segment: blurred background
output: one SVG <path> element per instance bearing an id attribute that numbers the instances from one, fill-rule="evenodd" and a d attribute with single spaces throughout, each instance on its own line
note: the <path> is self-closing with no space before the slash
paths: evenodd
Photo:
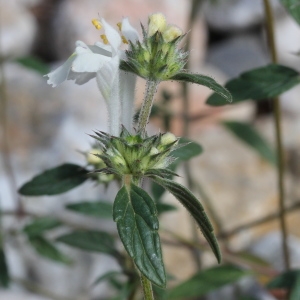
<path id="1" fill-rule="evenodd" d="M 0 163 L 0 195 L 1 209 L 5 211 L 15 210 L 18 197 L 14 190 L 41 171 L 58 165 L 66 161 L 84 165 L 86 159 L 79 151 L 89 151 L 92 142 L 88 135 L 94 130 L 107 130 L 106 106 L 93 79 L 80 87 L 69 81 L 56 88 L 49 86 L 42 75 L 62 64 L 73 52 L 77 39 L 91 45 L 100 39 L 99 34 L 91 24 L 91 20 L 99 15 L 112 24 L 116 24 L 124 17 L 129 17 L 131 24 L 140 30 L 140 22 L 146 24 L 148 15 L 154 12 L 164 12 L 169 23 L 175 24 L 189 33 L 190 49 L 189 70 L 210 76 L 221 84 L 247 70 L 270 63 L 265 36 L 264 8 L 261 0 L 194 1 L 190 0 L 31 0 L 0 0 L 0 58 L 2 66 L 0 77 L 2 83 L 1 106 L 1 133 L 7 131 L 6 141 L 2 137 L 0 144 L 3 158 Z M 237 105 L 213 108 L 204 104 L 211 91 L 204 87 L 188 84 L 189 112 L 189 137 L 203 146 L 205 152 L 190 163 L 193 178 L 203 186 L 217 217 L 219 230 L 229 233 L 240 226 L 271 215 L 270 220 L 260 222 L 258 226 L 254 226 L 228 234 L 227 245 L 230 251 L 250 250 L 267 261 L 278 271 L 283 268 L 279 227 L 276 217 L 277 208 L 276 175 L 274 167 L 220 125 L 221 120 L 236 120 L 248 122 L 254 125 L 270 144 L 274 146 L 274 128 L 272 116 L 272 107 L 269 100 L 257 102 L 247 101 Z M 53 291 L 57 299 L 99 299 L 109 288 L 104 284 L 89 288 L 94 279 L 109 269 L 118 269 L 116 263 L 106 256 L 86 254 L 75 250 L 66 249 L 77 262 L 74 266 L 68 267 L 53 263 L 37 256 L 22 238 L 8 238 L 6 246 L 9 266 L 14 282 L 9 292 L 0 292 L 0 299 L 7 300 L 16 299 L 56 299 L 22 283 L 21 278 L 28 278 Z M 299 86 L 282 95 L 284 144 L 286 151 L 286 163 L 287 207 L 294 207 L 288 214 L 291 252 L 293 267 L 300 267 L 300 226 L 298 206 L 300 188 L 297 184 L 300 174 L 300 107 Z M 300 28 L 288 14 L 277 0 L 271 0 L 276 17 L 275 28 L 280 63 L 299 70 Z M 22 197 L 21 201 L 26 208 L 37 213 L 60 214 L 64 205 L 76 200 L 103 197 L 112 200 L 117 187 L 112 184 L 108 189 L 95 187 L 93 183 L 87 183 L 79 188 L 58 197 Z M 182 95 L 182 85 L 175 82 L 168 82 L 160 85 L 156 101 L 157 107 L 164 107 L 170 117 L 166 128 L 180 137 L 185 134 Z M 185 250 L 164 245 L 164 256 L 168 270 L 180 280 L 186 279 L 196 271 L 195 265 Z M 181 208 L 162 217 L 162 225 L 188 237 L 192 235 L 191 222 L 187 213 Z M 165 130 L 166 125 L 160 117 L 154 114 L 149 127 L 152 133 Z M 27 219 L 17 220 L 12 217 L 4 219 L 3 226 L 10 229 L 17 229 L 23 226 Z M 114 221 L 95 221 L 80 219 L 81 222 L 115 231 Z M 136 104 L 137 108 L 144 94 L 144 80 L 138 79 Z M 204 253 L 203 264 L 208 266 L 214 263 L 213 255 Z M 175 200 L 169 195 L 164 201 L 174 204 Z M 34 63 L 42 62 L 32 67 L 29 58 L 35 58 Z M 184 177 L 183 170 L 178 171 Z M 68 216 L 72 221 L 75 216 Z M 166 102 L 165 97 L 172 99 Z"/>

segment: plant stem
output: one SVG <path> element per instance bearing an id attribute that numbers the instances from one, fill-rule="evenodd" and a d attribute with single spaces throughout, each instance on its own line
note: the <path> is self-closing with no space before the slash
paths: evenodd
<path id="1" fill-rule="evenodd" d="M 143 289 L 144 299 L 147 300 L 154 300 L 153 290 L 152 289 L 152 285 L 150 281 L 142 274 L 140 275 L 142 287 Z"/>
<path id="2" fill-rule="evenodd" d="M 188 137 L 189 133 L 189 126 L 190 124 L 189 119 L 189 115 L 190 105 L 188 91 L 188 85 L 186 82 L 182 82 L 182 88 L 183 110 L 183 136 Z M 193 0 L 191 6 L 189 19 L 188 26 L 188 31 L 192 28 L 197 18 L 198 12 L 203 0 Z M 192 190 L 192 176 L 190 170 L 190 166 L 189 162 L 185 162 L 183 166 L 184 168 L 185 176 L 187 180 L 187 187 Z M 201 261 L 198 249 L 192 249 L 192 255 L 199 270 L 201 267 Z M 198 228 L 192 220 L 191 225 L 193 240 L 197 241 L 198 237 Z M 190 50 L 191 40 L 191 35 L 188 33 L 185 48 L 186 52 Z M 189 62 L 187 62 L 186 67 L 188 70 L 189 66 Z"/>
<path id="3" fill-rule="evenodd" d="M 2 131 L 2 155 L 4 168 L 6 172 L 12 195 L 15 201 L 15 205 L 16 205 L 19 217 L 23 215 L 23 205 L 20 197 L 17 192 L 17 185 L 15 176 L 12 164 L 10 153 L 9 136 L 8 131 L 7 108 L 7 100 L 6 85 L 4 67 L 4 63 L 0 56 L 0 116 Z M 0 32 L 1 34 L 1 27 Z M 1 43 L 0 48 L 1 50 Z"/>
<path id="4" fill-rule="evenodd" d="M 280 213 L 276 212 L 268 215 L 259 219 L 240 225 L 226 232 L 221 233 L 216 235 L 218 239 L 230 238 L 241 231 L 245 230 L 264 224 L 272 221 L 279 218 L 280 217 Z M 285 210 L 286 214 L 288 212 L 293 212 L 300 209 L 300 202 L 297 202 L 292 205 L 286 208 Z"/>
<path id="5" fill-rule="evenodd" d="M 247 266 L 253 270 L 268 276 L 278 276 L 279 272 L 270 267 L 266 267 L 261 265 L 261 263 L 257 263 L 252 260 L 247 259 L 238 253 L 233 252 L 225 248 L 222 253 L 223 260 L 226 262 L 232 263 L 243 267 Z M 206 243 L 199 243 L 185 238 L 170 230 L 163 228 L 160 229 L 164 231 L 177 241 L 175 242 L 171 242 L 165 239 L 164 242 L 172 246 L 179 247 L 183 246 L 189 249 L 195 248 L 201 250 L 205 250 L 209 249 L 209 245 Z"/>
<path id="6" fill-rule="evenodd" d="M 137 131 L 144 135 L 146 131 L 146 126 L 148 122 L 152 107 L 155 93 L 159 82 L 158 81 L 154 81 L 148 80 L 146 84 L 146 89 L 144 98 L 140 113 L 138 122 Z M 145 300 L 154 300 L 154 297 L 152 289 L 152 285 L 150 281 L 142 274 L 140 274 L 141 278 L 141 282 Z"/>
<path id="7" fill-rule="evenodd" d="M 156 91 L 159 82 L 158 81 L 154 81 L 148 80 L 146 83 L 146 89 L 144 98 L 143 102 L 139 116 L 137 128 L 137 132 L 139 132 L 143 134 L 145 133 L 146 126 L 148 122 L 151 111 L 151 110 L 153 103 L 154 95 Z"/>
<path id="8" fill-rule="evenodd" d="M 279 98 L 275 98 L 273 104 L 274 102 L 274 114 L 275 122 L 276 140 L 278 168 L 277 170 L 278 180 L 279 210 L 280 208 L 279 216 L 280 220 L 280 224 L 282 235 L 282 246 L 284 258 L 285 269 L 288 270 L 290 269 L 290 258 L 288 246 L 288 234 L 287 227 L 285 219 L 285 200 L 284 177 L 284 153 L 282 141 L 281 122 L 281 108 Z M 268 40 L 270 50 L 273 64 L 278 62 L 277 55 L 275 39 L 274 28 L 274 18 L 271 5 L 269 0 L 264 0 L 264 4 L 266 20 L 266 24 Z"/>
<path id="9" fill-rule="evenodd" d="M 188 136 L 189 132 L 189 112 L 190 104 L 188 96 L 188 83 L 186 82 L 182 82 L 182 86 L 183 90 L 182 89 L 183 99 L 183 113 L 184 117 L 183 128 L 183 134 L 184 136 Z M 192 5 L 190 10 L 190 14 L 188 24 L 188 28 L 186 29 L 190 30 L 193 26 L 197 18 L 197 15 L 199 11 L 199 9 L 202 4 L 203 0 L 192 0 Z M 185 51 L 190 51 L 191 41 L 191 34 L 188 34 L 186 40 Z M 186 64 L 186 68 L 188 69 L 189 65 L 189 60 Z"/>

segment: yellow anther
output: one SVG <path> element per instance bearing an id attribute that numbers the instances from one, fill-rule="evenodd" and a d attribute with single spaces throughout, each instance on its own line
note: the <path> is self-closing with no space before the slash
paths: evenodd
<path id="1" fill-rule="evenodd" d="M 94 25 L 97 30 L 100 30 L 102 27 L 102 25 L 99 20 L 95 19 L 93 19 L 92 22 L 93 26 Z"/>
<path id="2" fill-rule="evenodd" d="M 120 22 L 118 22 L 117 25 L 120 31 L 122 30 L 122 23 Z"/>
<path id="3" fill-rule="evenodd" d="M 124 44 L 128 44 L 128 40 L 124 37 L 126 36 L 121 36 L 122 40 L 122 41 Z"/>
<path id="4" fill-rule="evenodd" d="M 109 45 L 109 42 L 105 34 L 104 34 L 100 35 L 100 36 L 103 41 L 103 43 L 107 45 L 108 43 Z"/>

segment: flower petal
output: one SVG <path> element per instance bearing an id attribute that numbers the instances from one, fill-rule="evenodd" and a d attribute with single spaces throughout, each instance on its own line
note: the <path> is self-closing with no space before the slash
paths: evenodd
<path id="1" fill-rule="evenodd" d="M 108 41 L 112 48 L 113 57 L 115 55 L 117 55 L 118 48 L 120 47 L 122 41 L 120 36 L 118 32 L 111 26 L 102 18 L 101 21 L 102 24 Z"/>
<path id="2" fill-rule="evenodd" d="M 48 77 L 47 83 L 53 87 L 55 87 L 60 84 L 67 79 L 72 66 L 72 64 L 76 58 L 77 55 L 75 54 L 76 53 L 72 54 L 64 64 L 48 74 L 45 75 L 45 77 Z"/>
<path id="3" fill-rule="evenodd" d="M 134 43 L 139 40 L 139 35 L 137 31 L 134 27 L 132 27 L 128 19 L 129 18 L 123 18 L 122 22 L 121 31 L 125 38 L 133 43 Z"/>
<path id="4" fill-rule="evenodd" d="M 122 108 L 121 121 L 123 126 L 130 132 L 132 132 L 133 117 L 134 113 L 135 89 L 137 76 L 131 73 L 120 71 L 120 95 L 122 95 L 121 100 L 122 98 Z"/>
<path id="5" fill-rule="evenodd" d="M 93 45 L 88 45 L 88 48 L 94 53 L 102 55 L 109 57 L 113 56 L 112 55 L 111 46 L 107 45 L 104 44 L 100 42 L 97 42 Z"/>
<path id="6" fill-rule="evenodd" d="M 101 42 L 102 41 L 97 41 L 94 45 L 107 51 L 111 54 L 112 53 L 112 49 L 111 45 L 107 45 Z"/>
<path id="7" fill-rule="evenodd" d="M 89 48 L 86 52 L 82 52 L 76 56 L 75 60 L 73 62 L 71 70 L 74 72 L 96 72 L 102 68 L 104 64 L 105 64 L 111 60 L 111 58 L 103 55 L 92 53 L 90 49 Z"/>
<path id="8" fill-rule="evenodd" d="M 96 73 L 88 72 L 82 73 L 78 73 L 71 71 L 70 72 L 68 78 L 68 80 L 75 80 L 75 83 L 79 85 L 82 85 L 92 79 L 96 77 Z"/>
<path id="9" fill-rule="evenodd" d="M 112 90 L 115 88 L 113 84 L 116 78 L 119 74 L 119 58 L 120 57 L 116 56 L 111 59 L 110 58 L 110 62 L 105 64 L 101 69 L 99 69 L 96 76 L 99 89 L 102 95 L 106 101 L 109 101 L 111 94 Z"/>
<path id="10" fill-rule="evenodd" d="M 96 77 L 99 89 L 105 100 L 107 104 L 108 111 L 109 117 L 109 133 L 115 136 L 119 136 L 120 130 L 120 117 L 121 107 L 119 89 L 119 65 L 120 61 L 117 55 L 112 58 L 110 62 L 104 65 L 97 73 Z"/>

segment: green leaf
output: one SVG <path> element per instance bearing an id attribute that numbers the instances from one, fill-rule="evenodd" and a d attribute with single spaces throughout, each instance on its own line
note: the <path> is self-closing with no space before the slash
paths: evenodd
<path id="1" fill-rule="evenodd" d="M 288 271 L 281 274 L 268 283 L 267 286 L 269 289 L 274 288 L 284 288 L 289 289 L 293 288 L 294 283 L 296 278 L 299 276 L 300 276 L 300 270 L 290 270 L 292 271 Z"/>
<path id="2" fill-rule="evenodd" d="M 245 251 L 241 251 L 239 252 L 235 252 L 235 256 L 238 258 L 241 258 L 242 260 L 250 262 L 251 264 L 255 264 L 260 266 L 263 267 L 271 267 L 270 263 L 265 260 L 262 258 L 249 252 Z"/>
<path id="3" fill-rule="evenodd" d="M 231 92 L 233 99 L 233 103 L 235 103 L 249 99 L 260 100 L 276 97 L 300 83 L 300 77 L 298 72 L 290 68 L 281 65 L 271 64 L 266 66 L 251 70 L 242 74 L 237 78 L 231 80 L 224 86 Z M 221 106 L 227 104 L 218 94 L 214 94 L 209 97 L 206 103 L 212 106 Z"/>
<path id="4" fill-rule="evenodd" d="M 189 139 L 185 138 L 180 138 L 178 146 L 179 146 L 179 148 L 171 152 L 171 155 L 176 158 L 177 158 L 175 162 L 174 162 L 168 167 L 174 170 L 175 170 L 178 165 L 183 161 L 186 161 L 202 153 L 204 151 L 203 150 L 202 146 L 195 142 Z M 165 191 L 164 188 L 154 182 L 152 182 L 151 187 L 151 192 L 155 200 L 155 201 L 159 201 Z M 181 148 L 180 145 L 184 145 Z M 169 179 L 173 177 L 171 176 Z"/>
<path id="5" fill-rule="evenodd" d="M 45 231 L 53 229 L 61 225 L 61 222 L 54 218 L 48 217 L 42 217 L 44 218 L 39 218 L 35 220 L 31 223 L 25 226 L 23 230 L 27 235 L 31 237 L 40 235 Z"/>
<path id="6" fill-rule="evenodd" d="M 297 22 L 299 25 L 300 23 L 300 1 L 298 0 L 281 0 L 281 2 L 285 7 L 291 15 Z"/>
<path id="7" fill-rule="evenodd" d="M 148 169 L 144 174 L 144 176 L 158 176 L 166 178 L 172 178 L 174 176 L 179 176 L 179 175 L 175 173 L 175 172 L 168 168 L 162 168 L 160 169 Z"/>
<path id="8" fill-rule="evenodd" d="M 172 194 L 181 202 L 193 217 L 199 226 L 204 236 L 209 244 L 219 263 L 220 263 L 221 259 L 221 255 L 217 241 L 213 232 L 213 228 L 205 212 L 203 207 L 196 197 L 186 188 L 180 184 L 168 179 L 162 178 L 155 176 L 150 177 L 159 184 L 161 185 Z"/>
<path id="9" fill-rule="evenodd" d="M 187 144 L 171 152 L 171 155 L 177 159 L 175 163 L 183 161 L 186 161 L 196 156 L 197 156 L 203 152 L 203 150 L 202 146 L 197 143 L 186 138 L 180 138 L 179 142 L 179 146 L 185 144 Z"/>
<path id="10" fill-rule="evenodd" d="M 137 287 L 133 284 L 129 283 L 125 283 L 124 285 L 123 283 L 121 290 L 119 292 L 118 296 L 108 299 L 110 300 L 125 300 L 129 299 L 129 297 L 133 291 Z"/>
<path id="11" fill-rule="evenodd" d="M 168 291 L 164 288 L 159 287 L 155 285 L 152 286 L 154 295 L 156 300 L 167 300 Z"/>
<path id="12" fill-rule="evenodd" d="M 259 133 L 254 127 L 249 124 L 235 121 L 227 121 L 222 123 L 228 130 L 245 143 L 254 149 L 262 158 L 266 160 L 273 165 L 277 165 L 277 160 L 275 152 L 266 141 Z"/>
<path id="13" fill-rule="evenodd" d="M 269 283 L 267 284 L 267 288 L 271 289 L 276 288 L 281 288 L 289 290 L 289 300 L 299 300 L 300 298 L 300 270 L 292 270 L 283 273 L 278 276 Z"/>
<path id="14" fill-rule="evenodd" d="M 152 195 L 154 198 L 156 202 L 160 201 L 163 194 L 164 194 L 165 190 L 164 188 L 155 182 L 153 181 L 151 184 L 151 191 Z"/>
<path id="15" fill-rule="evenodd" d="M 41 236 L 33 236 L 28 239 L 33 248 L 35 249 L 37 253 L 44 257 L 54 261 L 66 264 L 71 264 L 72 260 L 59 250 L 51 243 L 43 237 Z"/>
<path id="16" fill-rule="evenodd" d="M 216 82 L 213 78 L 206 76 L 198 74 L 180 73 L 172 77 L 171 80 L 177 80 L 182 81 L 199 84 L 205 86 L 209 88 L 215 92 L 223 98 L 223 102 L 225 102 L 224 99 L 229 102 L 233 101 L 232 100 L 232 97 L 229 91 Z"/>
<path id="17" fill-rule="evenodd" d="M 27 56 L 29 57 L 22 57 L 15 60 L 18 63 L 27 68 L 35 71 L 43 75 L 44 75 L 50 72 L 50 70 L 49 66 L 37 58 L 32 56 Z"/>
<path id="18" fill-rule="evenodd" d="M 185 299 L 202 296 L 217 289 L 222 287 L 227 284 L 233 283 L 245 276 L 250 274 L 249 272 L 241 269 L 235 266 L 229 265 L 222 265 L 224 266 L 215 267 L 202 271 L 201 271 L 186 281 L 177 286 L 173 289 L 170 292 L 167 299 L 173 300 L 180 299 Z"/>
<path id="19" fill-rule="evenodd" d="M 166 282 L 166 278 L 162 256 L 160 241 L 158 233 L 159 226 L 155 204 L 151 197 L 142 189 L 133 184 L 127 189 L 124 185 L 117 194 L 114 204 L 113 213 L 113 217 L 117 224 L 118 231 L 125 248 L 130 256 L 134 261 L 139 270 L 151 281 L 159 286 L 165 286 Z"/>
<path id="20" fill-rule="evenodd" d="M 294 283 L 294 285 L 291 291 L 290 292 L 289 296 L 289 300 L 299 300 L 300 298 L 300 276 L 298 275 Z"/>
<path id="21" fill-rule="evenodd" d="M 90 230 L 88 231 L 74 231 L 68 234 L 63 235 L 57 238 L 56 241 L 61 242 L 70 246 L 84 250 L 88 251 L 106 253 L 106 254 L 115 255 L 116 253 L 114 241 L 113 237 L 107 233 L 102 231 L 96 231 Z"/>
<path id="22" fill-rule="evenodd" d="M 62 165 L 46 171 L 41 174 L 36 176 L 30 181 L 25 184 L 19 189 L 19 193 L 26 196 L 35 196 L 50 195 L 54 195 L 66 192 L 76 187 L 84 182 L 88 178 L 87 175 L 88 171 L 80 166 L 73 164 L 66 163 Z"/>
<path id="23" fill-rule="evenodd" d="M 109 278 L 114 278 L 114 277 L 122 275 L 124 276 L 124 274 L 122 272 L 118 271 L 112 271 L 107 273 L 106 273 L 98 277 L 93 284 L 93 286 L 98 284 L 102 282 L 103 281 L 111 279 Z"/>
<path id="24" fill-rule="evenodd" d="M 173 211 L 177 210 L 177 207 L 169 204 L 161 203 L 157 203 L 156 206 L 158 213 L 159 214 L 160 214 Z"/>
<path id="25" fill-rule="evenodd" d="M 0 251 L 0 286 L 4 287 L 8 287 L 10 282 L 9 272 L 8 271 L 8 267 L 7 265 L 5 253 L 3 248 L 1 246 Z"/>
<path id="26" fill-rule="evenodd" d="M 84 202 L 79 202 L 74 204 L 70 204 L 66 205 L 66 208 L 75 212 L 78 213 L 89 216 L 99 218 L 111 219 L 112 218 L 112 214 L 113 206 L 111 203 L 105 201 L 91 202 L 86 201 Z"/>

